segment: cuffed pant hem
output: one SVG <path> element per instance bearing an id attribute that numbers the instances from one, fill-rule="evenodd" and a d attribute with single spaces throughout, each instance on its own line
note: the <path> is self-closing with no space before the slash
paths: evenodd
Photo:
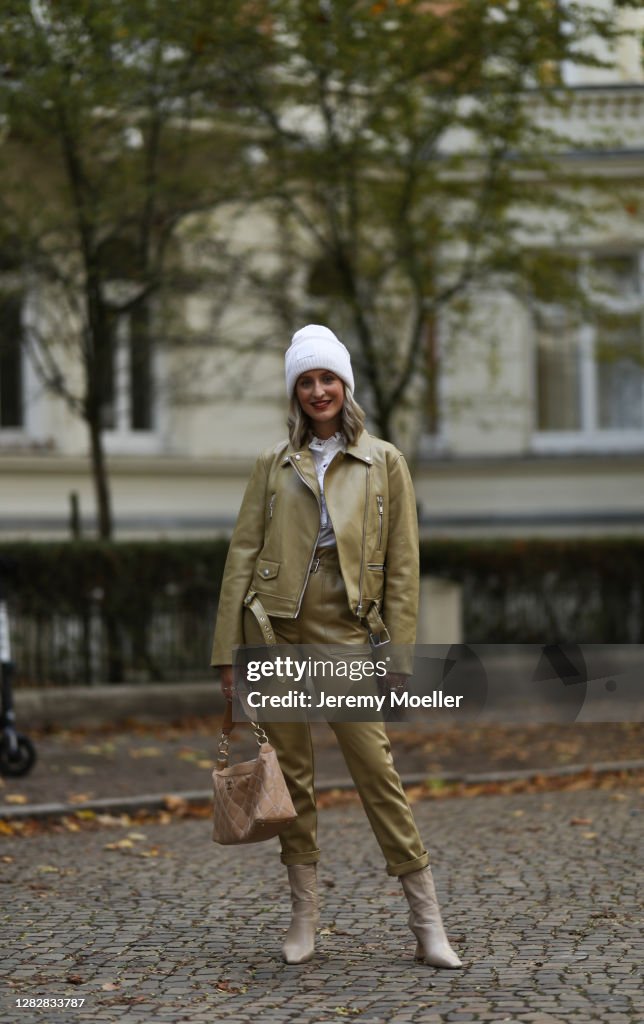
<path id="1" fill-rule="evenodd" d="M 319 849 L 313 851 L 301 853 L 287 854 L 281 854 L 280 860 L 284 865 L 305 864 L 315 863 L 319 861 L 320 855 Z"/>
<path id="2" fill-rule="evenodd" d="M 417 858 L 398 864 L 387 866 L 387 873 L 392 876 L 401 876 L 423 869 L 429 865 L 429 855 L 427 852 Z"/>

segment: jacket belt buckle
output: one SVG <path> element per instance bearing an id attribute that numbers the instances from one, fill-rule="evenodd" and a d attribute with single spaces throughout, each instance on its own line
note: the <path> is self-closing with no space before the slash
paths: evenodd
<path id="1" fill-rule="evenodd" d="M 388 631 L 386 627 L 384 627 L 379 633 L 375 634 L 371 632 L 368 633 L 370 646 L 373 647 L 379 647 L 391 642 L 391 639 Z"/>
<path id="2" fill-rule="evenodd" d="M 315 573 L 318 571 L 320 564 L 320 557 L 315 557 L 311 565 L 310 572 L 311 573 Z"/>

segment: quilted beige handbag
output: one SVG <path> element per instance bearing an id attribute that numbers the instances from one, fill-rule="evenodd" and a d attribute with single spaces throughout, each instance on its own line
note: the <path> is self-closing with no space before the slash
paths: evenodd
<path id="1" fill-rule="evenodd" d="M 217 763 L 212 773 L 213 785 L 213 841 L 225 845 L 259 842 L 274 837 L 297 817 L 289 792 L 274 749 L 269 743 L 263 729 L 255 722 L 250 723 L 255 733 L 259 746 L 257 759 L 228 766 L 229 735 L 232 729 L 232 704 L 227 701 Z"/>

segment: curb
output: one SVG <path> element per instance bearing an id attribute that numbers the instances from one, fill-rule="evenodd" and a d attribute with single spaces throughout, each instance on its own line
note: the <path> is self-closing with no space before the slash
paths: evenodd
<path id="1" fill-rule="evenodd" d="M 17 721 L 26 733 L 30 728 L 75 727 L 95 727 L 107 724 L 118 725 L 134 720 L 144 723 L 155 723 L 174 720 L 193 715 L 199 716 L 223 713 L 225 703 L 214 672 L 210 680 L 157 683 L 123 684 L 107 684 L 79 686 L 34 688 L 15 688 L 14 704 Z"/>
<path id="2" fill-rule="evenodd" d="M 201 805 L 211 802 L 213 792 L 208 789 L 157 794 L 149 794 L 126 797 L 106 797 L 75 804 L 63 803 L 49 803 L 26 805 L 0 805 L 0 820 L 18 820 L 68 816 L 81 811 L 114 812 L 124 813 L 141 810 L 166 810 L 168 799 L 184 801 L 188 804 Z M 636 772 L 644 769 L 644 759 L 571 765 L 558 768 L 524 769 L 484 773 L 466 773 L 448 772 L 429 775 L 425 773 L 405 774 L 400 776 L 404 788 L 421 785 L 427 782 L 477 784 L 518 781 L 539 778 L 555 778 L 586 774 L 600 775 L 621 772 Z M 355 789 L 353 781 L 345 777 L 335 779 L 321 780 L 316 786 L 316 792 L 321 793 L 337 790 L 348 791 Z"/>

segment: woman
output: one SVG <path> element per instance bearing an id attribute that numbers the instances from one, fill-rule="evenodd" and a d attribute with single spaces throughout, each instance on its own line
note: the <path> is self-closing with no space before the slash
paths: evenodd
<path id="1" fill-rule="evenodd" d="M 364 414 L 353 398 L 354 380 L 348 351 L 330 329 L 311 324 L 295 333 L 285 359 L 287 393 L 290 401 L 289 440 L 260 455 L 244 496 L 225 567 L 211 663 L 220 667 L 224 697 L 232 699 L 232 648 L 243 643 L 352 644 L 387 643 L 404 658 L 387 677 L 388 685 L 401 689 L 410 671 L 418 604 L 418 538 L 414 491 L 405 460 L 394 446 L 369 435 L 364 428 Z M 391 875 L 400 877 L 410 907 L 409 924 L 417 939 L 416 957 L 436 967 L 461 967 L 445 935 L 428 859 L 392 759 L 383 721 L 337 722 L 331 722 Z M 262 723 L 280 762 L 298 817 L 280 836 L 282 862 L 286 864 L 292 897 L 292 919 L 282 948 L 286 963 L 302 963 L 312 958 L 318 918 L 316 872 L 318 858 L 312 748 L 308 721 Z"/>

